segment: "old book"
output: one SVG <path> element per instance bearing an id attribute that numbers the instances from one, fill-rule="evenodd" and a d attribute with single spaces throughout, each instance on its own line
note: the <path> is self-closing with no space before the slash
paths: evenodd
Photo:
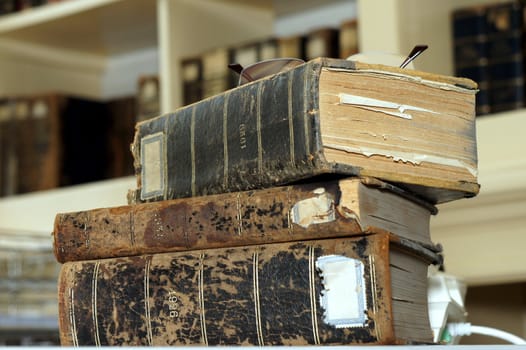
<path id="1" fill-rule="evenodd" d="M 19 99 L 21 108 L 27 110 L 18 115 L 17 126 L 19 132 L 18 145 L 18 193 L 22 193 L 57 188 L 60 184 L 60 179 L 62 155 L 61 134 L 61 119 L 60 115 L 64 102 L 63 98 L 56 94 L 41 94 Z"/>
<path id="2" fill-rule="evenodd" d="M 130 142 L 133 138 L 134 128 L 137 116 L 137 102 L 135 96 L 124 97 L 116 98 L 110 100 L 106 103 L 109 120 L 108 139 L 108 158 L 107 176 L 113 178 L 133 175 L 134 171 L 133 164 L 133 158 L 129 149 Z"/>
<path id="3" fill-rule="evenodd" d="M 138 122 L 158 116 L 160 113 L 160 90 L 159 77 L 156 75 L 150 75 L 146 76 L 142 76 L 138 79 L 137 94 L 137 114 L 136 121 Z"/>
<path id="4" fill-rule="evenodd" d="M 427 343 L 432 341 L 427 308 L 427 270 L 430 263 L 441 261 L 436 254 L 419 246 L 386 234 L 379 233 L 363 237 L 294 242 L 160 254 L 64 263 L 59 278 L 59 328 L 62 345 L 146 345 L 163 346 L 186 345 L 271 345 Z"/>
<path id="5" fill-rule="evenodd" d="M 514 1 L 506 3 L 488 5 L 487 10 L 486 9 L 488 46 L 488 66 L 490 85 L 489 84 L 490 105 L 492 113 L 521 108 L 525 105 L 525 101 L 524 36 L 523 4 Z"/>
<path id="6" fill-rule="evenodd" d="M 278 44 L 278 39 L 276 38 L 266 38 L 268 39 L 261 40 L 258 42 L 259 46 L 259 60 L 264 61 L 262 60 L 267 60 L 280 57 L 279 56 L 278 49 L 279 49 Z"/>
<path id="7" fill-rule="evenodd" d="M 203 80 L 202 83 L 202 98 L 210 97 L 211 96 L 222 93 L 232 87 L 234 80 L 228 67 L 230 57 L 229 56 L 229 47 L 219 47 L 214 49 L 208 50 L 201 55 Z"/>
<path id="8" fill-rule="evenodd" d="M 186 105 L 196 102 L 202 99 L 203 95 L 202 89 L 203 87 L 203 70 L 201 58 L 200 56 L 186 58 L 181 61 L 181 71 L 183 86 L 183 104 Z"/>
<path id="9" fill-rule="evenodd" d="M 310 60 L 319 57 L 327 57 L 336 58 L 340 57 L 339 50 L 339 29 L 335 28 L 321 28 L 307 33 L 304 44 L 305 46 L 305 59 Z"/>
<path id="10" fill-rule="evenodd" d="M 305 36 L 297 34 L 299 35 L 293 35 L 285 37 L 281 37 L 277 39 L 277 43 L 278 57 L 282 57 L 287 58 L 285 57 L 304 59 L 305 57 L 305 50 L 304 46 Z"/>
<path id="11" fill-rule="evenodd" d="M 16 0 L 5 0 L 0 2 L 0 15 L 4 15 L 12 13 L 16 11 Z"/>
<path id="12" fill-rule="evenodd" d="M 244 67 L 255 63 L 260 60 L 259 49 L 259 42 L 255 41 L 243 44 L 229 48 L 229 62 L 237 63 Z"/>
<path id="13" fill-rule="evenodd" d="M 278 54 L 278 43 L 276 38 L 266 38 L 264 39 L 256 40 L 239 45 L 230 47 L 230 63 L 237 63 L 244 67 L 261 61 L 279 57 Z"/>
<path id="14" fill-rule="evenodd" d="M 320 58 L 310 61 L 291 70 L 261 79 L 137 125 L 132 150 L 134 156 L 137 181 L 136 202 L 178 198 L 259 188 L 288 183 L 330 173 L 376 177 L 413 191 L 433 204 L 477 195 L 477 151 L 475 133 L 475 100 L 476 84 L 471 80 L 379 65 L 374 65 L 345 60 Z"/>
<path id="15" fill-rule="evenodd" d="M 6 196 L 16 194 L 17 176 L 17 170 L 16 137 L 16 133 L 14 115 L 14 99 L 9 97 L 0 98 L 0 196 Z"/>
<path id="16" fill-rule="evenodd" d="M 8 123 L 2 126 L 7 128 L 3 130 L 4 145 L 5 149 L 2 162 L 4 177 L 4 194 L 16 194 L 49 189 L 57 187 L 60 183 L 61 153 L 61 133 L 60 111 L 62 107 L 62 100 L 57 94 L 43 94 L 41 95 L 14 96 L 7 99 L 8 103 L 2 107 L 6 108 L 2 113 L 7 117 Z"/>
<path id="17" fill-rule="evenodd" d="M 478 85 L 479 91 L 476 96 L 476 111 L 477 115 L 482 115 L 490 113 L 490 104 L 489 85 L 490 81 L 488 63 L 489 59 L 487 26 L 485 6 L 472 6 L 455 10 L 452 14 L 454 66 L 456 76 L 469 78 L 475 81 Z"/>
<path id="18" fill-rule="evenodd" d="M 429 230 L 430 216 L 436 212 L 435 208 L 414 198 L 410 195 L 393 186 L 371 178 L 351 178 L 335 181 L 278 187 L 251 191 L 221 194 L 83 211 L 57 214 L 53 231 L 55 255 L 59 262 L 197 249 L 233 246 L 357 235 L 377 230 L 385 230 L 427 246 L 432 246 Z"/>
<path id="19" fill-rule="evenodd" d="M 358 19 L 352 19 L 350 20 L 344 21 L 340 24 L 339 31 L 339 57 L 345 59 L 359 52 L 358 23 Z"/>
<path id="20" fill-rule="evenodd" d="M 109 114 L 107 102 L 100 101 L 78 97 L 67 96 L 67 100 L 61 115 L 63 157 L 62 166 L 62 176 L 61 185 L 73 185 L 102 180 L 109 178 L 109 173 L 111 156 L 109 138 L 109 132 L 111 125 L 111 118 Z"/>

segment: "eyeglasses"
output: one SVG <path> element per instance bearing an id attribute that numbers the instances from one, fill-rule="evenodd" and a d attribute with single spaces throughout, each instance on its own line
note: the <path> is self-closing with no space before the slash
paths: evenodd
<path id="1" fill-rule="evenodd" d="M 229 64 L 228 67 L 239 74 L 238 86 L 251 82 L 269 75 L 286 71 L 304 63 L 306 61 L 296 58 L 275 58 L 254 63 L 246 67 L 243 67 L 237 63 Z"/>
<path id="2" fill-rule="evenodd" d="M 233 63 L 228 65 L 229 68 L 239 74 L 238 87 L 252 81 L 262 78 L 269 75 L 286 71 L 304 63 L 304 60 L 296 58 L 275 58 L 254 63 L 246 67 L 242 67 L 239 63 Z M 426 45 L 417 45 L 412 50 L 405 60 L 401 63 L 400 68 L 404 68 L 429 47 Z"/>

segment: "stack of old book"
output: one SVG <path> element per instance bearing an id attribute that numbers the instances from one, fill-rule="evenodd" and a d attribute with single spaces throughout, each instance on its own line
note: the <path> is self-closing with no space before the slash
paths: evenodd
<path id="1" fill-rule="evenodd" d="M 470 80 L 345 60 L 318 58 L 284 72 L 263 78 L 138 124 L 132 147 L 138 187 L 128 193 L 129 206 L 57 214 L 54 232 L 56 258 L 63 264 L 59 281 L 59 317 L 61 341 L 65 345 L 266 345 L 431 343 L 433 338 L 427 310 L 427 270 L 430 264 L 441 264 L 441 250 L 431 239 L 429 225 L 437 204 L 478 194 L 475 125 L 475 84 Z"/>

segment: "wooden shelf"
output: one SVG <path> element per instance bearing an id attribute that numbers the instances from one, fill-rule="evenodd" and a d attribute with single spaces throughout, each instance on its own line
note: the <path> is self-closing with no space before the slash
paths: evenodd
<path id="1" fill-rule="evenodd" d="M 134 177 L 121 178 L 62 188 L 7 197 L 0 199 L 0 234 L 6 238 L 19 236 L 24 234 L 28 235 L 49 237 L 53 227 L 54 218 L 57 213 L 62 212 L 85 210 L 96 208 L 123 205 L 127 204 L 126 196 L 128 190 L 136 187 L 136 181 Z M 51 238 L 48 243 L 51 244 Z"/>
<path id="2" fill-rule="evenodd" d="M 152 0 L 68 0 L 39 7 L 0 17 L 0 38 L 21 42 L 47 46 L 52 48 L 72 50 L 91 55 L 118 55 L 157 46 L 157 35 L 156 4 Z"/>
<path id="3" fill-rule="evenodd" d="M 53 91 L 95 99 L 102 100 L 135 94 L 138 76 L 145 74 L 158 73 L 157 36 L 157 8 L 155 0 L 70 0 L 62 2 L 49 4 L 0 17 L 0 94 L 30 94 Z"/>

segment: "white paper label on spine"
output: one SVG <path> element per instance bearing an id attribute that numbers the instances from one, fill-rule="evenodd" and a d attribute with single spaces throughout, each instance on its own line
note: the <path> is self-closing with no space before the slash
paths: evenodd
<path id="1" fill-rule="evenodd" d="M 165 138 L 163 133 L 159 132 L 145 137 L 141 139 L 141 174 L 142 178 L 141 195 L 142 200 L 153 198 L 164 194 L 165 174 L 164 168 L 165 166 L 164 158 L 165 148 Z"/>
<path id="2" fill-rule="evenodd" d="M 316 266 L 320 273 L 324 288 L 321 293 L 320 299 L 320 303 L 324 311 L 324 322 L 337 328 L 364 327 L 367 320 L 367 308 L 364 271 L 364 264 L 359 260 L 339 255 L 329 255 L 319 257 L 316 262 Z"/>

